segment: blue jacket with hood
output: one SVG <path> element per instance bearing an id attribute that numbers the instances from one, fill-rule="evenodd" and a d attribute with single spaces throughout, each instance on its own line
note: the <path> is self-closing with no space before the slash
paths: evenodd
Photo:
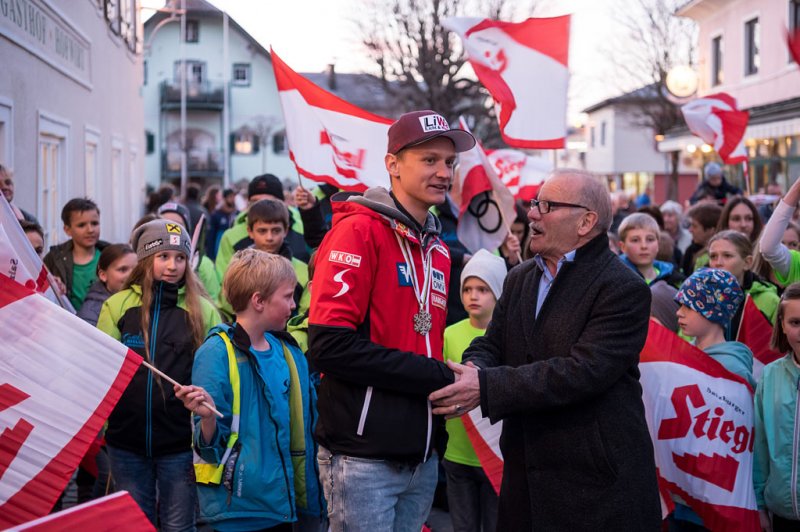
<path id="1" fill-rule="evenodd" d="M 213 328 L 195 356 L 191 383 L 202 387 L 211 395 L 217 408 L 225 417 L 217 420 L 217 429 L 211 442 L 203 442 L 200 426 L 201 417 L 195 416 L 194 449 L 206 462 L 219 463 L 225 451 L 230 433 L 233 393 L 229 378 L 227 349 L 218 332 L 226 332 L 234 345 L 240 378 L 240 425 L 238 442 L 241 446 L 229 487 L 198 484 L 201 517 L 218 530 L 226 531 L 267 528 L 296 520 L 298 513 L 322 517 L 326 514 L 324 498 L 318 480 L 316 449 L 312 436 L 316 420 L 316 393 L 310 381 L 307 360 L 289 334 L 284 332 L 269 333 L 265 335 L 272 348 L 267 352 L 253 352 L 248 335 L 240 326 L 222 324 Z M 281 343 L 287 346 L 294 360 L 299 377 L 302 396 L 305 442 L 305 471 L 294 471 L 290 451 L 289 373 Z"/>

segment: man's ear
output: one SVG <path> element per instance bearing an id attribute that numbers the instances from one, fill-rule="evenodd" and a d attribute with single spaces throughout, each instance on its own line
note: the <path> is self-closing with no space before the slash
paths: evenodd
<path id="1" fill-rule="evenodd" d="M 385 165 L 387 170 L 389 174 L 392 178 L 398 178 L 399 176 L 398 159 L 397 155 L 388 152 L 385 156 Z"/>
<path id="2" fill-rule="evenodd" d="M 578 226 L 578 234 L 580 237 L 584 237 L 590 234 L 597 224 L 598 220 L 598 214 L 593 211 L 588 211 L 581 216 L 580 222 Z"/>

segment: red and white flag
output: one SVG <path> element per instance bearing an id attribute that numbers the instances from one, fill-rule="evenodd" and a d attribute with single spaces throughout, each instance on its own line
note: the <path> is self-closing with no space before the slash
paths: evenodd
<path id="1" fill-rule="evenodd" d="M 754 431 L 753 390 L 744 379 L 730 372 L 712 358 L 651 319 L 648 337 L 640 356 L 641 382 L 647 421 L 654 446 L 660 489 L 678 497 L 701 517 L 706 528 L 712 530 L 760 531 L 759 519 L 752 479 Z"/>
<path id="2" fill-rule="evenodd" d="M 532 157 L 521 151 L 509 149 L 500 149 L 487 152 L 488 160 L 494 168 L 499 178 L 511 192 L 516 199 L 528 201 L 536 197 L 539 189 L 548 175 L 553 169 L 553 163 L 548 159 L 541 157 Z"/>
<path id="3" fill-rule="evenodd" d="M 444 20 L 441 25 L 460 36 L 472 67 L 480 81 L 494 99 L 502 138 L 510 146 L 520 148 L 554 149 L 564 147 L 566 134 L 567 94 L 569 76 L 568 65 L 570 15 L 552 18 L 531 18 L 519 23 L 512 23 L 477 18 L 451 17 Z"/>
<path id="4" fill-rule="evenodd" d="M 139 532 L 156 531 L 154 527 L 140 508 L 127 491 L 121 491 L 26 523 L 14 528 L 18 531 L 47 532 L 59 532 L 67 530 L 83 530 L 95 532 Z"/>
<path id="5" fill-rule="evenodd" d="M 498 495 L 502 480 L 504 462 L 499 444 L 503 424 L 502 420 L 492 425 L 489 419 L 481 416 L 481 408 L 477 407 L 460 418 L 464 425 L 468 437 L 486 475 Z"/>
<path id="6" fill-rule="evenodd" d="M 142 361 L 140 356 L 79 318 L 4 275 L 0 274 L 0 344 L 3 354 L 0 358 L 0 498 L 0 529 L 18 525 L 48 514 Z"/>
<path id="7" fill-rule="evenodd" d="M 750 348 L 754 355 L 753 364 L 753 377 L 758 382 L 765 366 L 778 359 L 783 357 L 782 353 L 771 350 L 770 345 L 773 327 L 768 320 L 755 304 L 751 296 L 747 294 L 737 335 L 737 340 Z"/>
<path id="8" fill-rule="evenodd" d="M 384 162 L 387 146 L 388 129 L 393 121 L 366 111 L 324 90 L 291 69 L 271 50 L 271 56 L 285 122 L 290 155 L 300 175 L 314 181 L 327 183 L 344 190 L 361 192 L 372 186 L 388 186 L 389 178 Z"/>
<path id="9" fill-rule="evenodd" d="M 499 179 L 479 142 L 469 151 L 460 153 L 456 177 L 458 183 L 453 187 L 459 189 L 461 197 L 457 230 L 458 239 L 472 254 L 481 249 L 493 251 L 501 245 L 507 236 L 509 226 L 516 217 L 514 198 L 509 190 Z M 470 131 L 465 121 L 461 117 L 459 126 L 466 131 Z"/>
<path id="10" fill-rule="evenodd" d="M 691 132 L 699 137 L 705 142 L 713 146 L 725 164 L 733 164 L 748 161 L 743 141 L 749 118 L 749 112 L 738 110 L 736 100 L 726 93 L 717 93 L 693 100 L 681 107 L 684 118 Z"/>

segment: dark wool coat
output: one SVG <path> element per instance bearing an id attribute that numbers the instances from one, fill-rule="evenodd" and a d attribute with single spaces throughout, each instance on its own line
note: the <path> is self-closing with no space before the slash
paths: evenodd
<path id="1" fill-rule="evenodd" d="M 500 443 L 505 462 L 500 498 L 497 530 L 642 531 L 659 530 L 661 514 L 652 445 L 646 424 L 638 367 L 639 354 L 647 334 L 651 295 L 645 282 L 609 251 L 605 233 L 578 249 L 574 261 L 563 264 L 538 315 L 535 319 L 538 286 L 542 273 L 534 261 L 527 261 L 510 272 L 485 337 L 477 338 L 463 356 L 480 367 L 481 409 L 492 421 L 505 420 Z"/>

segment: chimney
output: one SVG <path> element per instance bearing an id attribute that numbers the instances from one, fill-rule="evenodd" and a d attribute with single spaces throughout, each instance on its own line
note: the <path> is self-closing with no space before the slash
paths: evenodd
<path id="1" fill-rule="evenodd" d="M 329 90 L 333 91 L 337 90 L 335 67 L 334 63 L 329 63 L 327 68 L 328 80 L 328 86 Z"/>

